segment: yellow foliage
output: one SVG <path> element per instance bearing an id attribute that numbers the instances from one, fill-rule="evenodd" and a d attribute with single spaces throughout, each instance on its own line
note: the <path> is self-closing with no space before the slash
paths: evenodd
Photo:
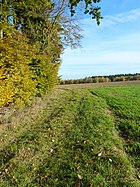
<path id="1" fill-rule="evenodd" d="M 31 58 L 33 55 L 34 50 L 33 47 L 31 48 L 23 36 L 18 33 L 19 34 L 14 34 L 13 37 L 5 38 L 7 39 L 0 40 L 0 52 L 1 50 L 0 59 L 0 107 L 3 106 L 7 105 L 13 102 L 18 106 L 18 107 L 22 105 L 22 106 L 28 103 L 33 95 L 35 95 L 36 91 L 36 81 L 32 80 L 34 76 L 33 71 L 30 70 L 29 63 L 31 63 Z"/>

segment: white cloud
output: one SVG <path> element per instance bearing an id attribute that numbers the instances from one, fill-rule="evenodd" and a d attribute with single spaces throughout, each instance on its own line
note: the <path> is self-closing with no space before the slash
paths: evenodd
<path id="1" fill-rule="evenodd" d="M 128 12 L 122 13 L 112 16 L 107 16 L 104 18 L 111 20 L 113 24 L 122 23 L 130 22 L 138 20 L 140 20 L 140 8 L 138 9 L 132 10 Z"/>
<path id="2" fill-rule="evenodd" d="M 60 75 L 63 75 L 64 78 L 75 78 L 95 75 L 99 75 L 125 73 L 136 73 L 140 72 L 140 23 L 140 8 L 129 11 L 111 16 L 105 16 L 99 28 L 94 21 L 90 19 L 85 19 L 83 21 L 85 29 L 84 33 L 85 37 L 83 40 L 83 44 L 84 44 L 82 49 L 73 50 L 67 49 L 62 57 L 63 63 L 59 72 Z"/>
<path id="3" fill-rule="evenodd" d="M 118 64 L 122 64 L 122 63 L 126 65 L 126 64 L 131 65 L 129 64 L 135 65 L 133 64 L 137 65 L 136 64 L 140 65 L 140 53 L 138 52 L 133 51 L 129 51 L 123 52 L 125 51 L 114 52 L 106 51 L 102 51 L 98 54 L 91 53 L 90 55 L 84 54 L 80 54 L 70 57 L 71 54 L 69 55 L 64 56 L 63 58 L 65 61 L 65 66 L 69 65 L 71 66 L 76 65 L 80 65 L 80 66 L 88 64 L 88 65 L 92 64 L 91 65 L 103 64 L 107 64 L 109 63 L 110 65 L 114 63 Z"/>
<path id="4" fill-rule="evenodd" d="M 124 23 L 136 21 L 140 20 L 140 8 L 132 10 L 130 10 L 130 11 L 117 14 L 113 15 L 109 16 L 111 15 L 105 15 L 103 21 L 102 19 L 100 26 L 98 27 L 103 27 L 107 28 L 115 24 Z M 93 23 L 93 19 L 92 21 L 91 18 L 89 18 L 82 20 L 83 25 L 84 24 L 88 26 L 87 27 L 95 25 L 97 23 Z"/>

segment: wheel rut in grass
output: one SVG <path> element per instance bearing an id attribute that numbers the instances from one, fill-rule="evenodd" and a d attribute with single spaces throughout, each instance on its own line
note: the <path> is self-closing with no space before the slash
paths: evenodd
<path id="1" fill-rule="evenodd" d="M 63 90 L 63 94 L 58 94 L 56 98 L 52 99 L 44 110 L 42 117 L 37 121 L 29 125 L 19 133 L 15 132 L 18 137 L 17 141 L 13 141 L 9 150 L 5 147 L 9 144 L 10 139 L 3 144 L 3 150 L 7 151 L 9 155 L 14 150 L 15 155 L 5 162 L 3 162 L 1 180 L 4 187 L 7 185 L 12 186 L 53 186 L 55 187 L 68 186 L 72 187 L 78 184 L 82 187 L 89 186 L 93 186 L 98 187 L 103 186 L 108 187 L 112 186 L 116 187 L 120 186 L 137 187 L 140 185 L 139 184 L 132 166 L 124 150 L 122 142 L 119 137 L 116 129 L 114 126 L 114 119 L 105 100 L 97 96 L 91 94 L 88 90 L 82 89 L 69 89 Z M 5 164 L 14 166 L 6 170 L 6 165 Z"/>
<path id="2" fill-rule="evenodd" d="M 140 92 L 140 87 L 136 86 L 127 86 L 125 87 L 113 87 L 94 89 L 89 89 L 93 95 L 97 95 L 98 97 L 103 98 L 106 102 L 109 108 L 109 109 L 114 117 L 114 125 L 123 144 L 124 150 L 126 153 L 132 165 L 135 169 L 136 177 L 137 175 L 138 180 L 140 180 L 140 161 L 139 163 L 140 157 L 140 106 L 140 100 L 139 96 Z"/>

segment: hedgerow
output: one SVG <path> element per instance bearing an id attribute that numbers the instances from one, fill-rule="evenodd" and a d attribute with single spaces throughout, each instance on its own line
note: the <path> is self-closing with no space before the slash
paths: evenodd
<path id="1" fill-rule="evenodd" d="M 11 38 L 10 36 L 0 40 L 0 49 L 1 53 L 0 66 L 1 67 L 0 72 L 0 92 L 1 90 L 0 99 L 0 106 L 4 106 L 8 105 L 11 103 L 17 104 L 15 105 L 19 107 L 29 103 L 32 96 L 35 95 L 37 82 L 36 80 L 33 80 L 34 76 L 34 72 L 30 69 L 29 65 L 31 61 L 32 54 L 34 50 L 30 50 L 31 45 L 27 44 L 27 39 L 20 34 L 18 33 L 14 33 Z"/>

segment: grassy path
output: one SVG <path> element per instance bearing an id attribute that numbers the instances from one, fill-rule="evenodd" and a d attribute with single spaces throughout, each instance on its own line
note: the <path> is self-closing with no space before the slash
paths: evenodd
<path id="1" fill-rule="evenodd" d="M 140 187 L 139 165 L 140 166 L 139 160 L 140 142 L 139 144 L 140 102 L 139 96 L 140 92 L 140 86 L 131 87 L 105 88 L 58 88 L 49 96 L 42 101 L 38 102 L 32 107 L 18 114 L 13 113 L 9 118 L 10 122 L 4 126 L 0 132 L 0 187 L 13 187 L 17 186 L 22 187 L 77 187 L 119 187 Z"/>

